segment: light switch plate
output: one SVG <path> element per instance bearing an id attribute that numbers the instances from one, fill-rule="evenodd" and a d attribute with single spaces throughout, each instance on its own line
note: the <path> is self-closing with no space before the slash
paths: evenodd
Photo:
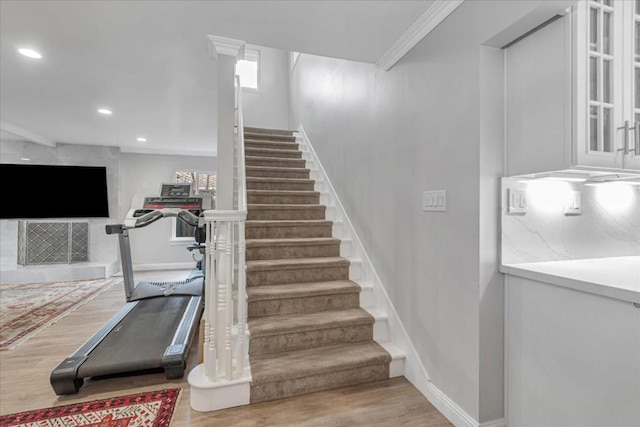
<path id="1" fill-rule="evenodd" d="M 423 192 L 423 211 L 446 211 L 446 190 L 437 190 L 433 191 L 427 191 Z"/>
<path id="2" fill-rule="evenodd" d="M 581 191 L 570 191 L 565 202 L 564 207 L 564 215 L 581 215 Z"/>
<path id="3" fill-rule="evenodd" d="M 524 215 L 527 211 L 527 197 L 526 190 L 518 189 L 508 189 L 507 196 L 507 213 L 510 215 Z"/>

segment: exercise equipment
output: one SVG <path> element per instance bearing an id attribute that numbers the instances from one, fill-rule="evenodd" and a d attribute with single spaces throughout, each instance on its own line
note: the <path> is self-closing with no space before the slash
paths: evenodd
<path id="1" fill-rule="evenodd" d="M 204 254 L 204 238 L 202 218 L 202 198 L 191 195 L 191 184 L 162 184 L 160 196 L 135 198 L 123 224 L 106 225 L 106 234 L 118 234 L 126 302 L 125 306 L 75 352 L 56 367 L 51 373 L 50 382 L 57 395 L 73 394 L 78 392 L 86 378 L 137 374 L 163 370 L 167 379 L 183 377 L 192 340 L 197 333 L 204 306 L 204 277 L 203 258 L 183 281 L 134 282 L 129 235 L 129 230 L 145 227 L 163 218 L 175 217 L 194 227 L 196 231 L 196 243 L 187 249 L 191 251 L 197 250 Z"/>

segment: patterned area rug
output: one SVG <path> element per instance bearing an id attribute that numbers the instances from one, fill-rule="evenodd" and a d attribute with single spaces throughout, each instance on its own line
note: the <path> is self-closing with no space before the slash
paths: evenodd
<path id="1" fill-rule="evenodd" d="M 55 427 L 165 427 L 170 425 L 177 404 L 181 393 L 181 388 L 176 388 L 130 395 L 94 401 L 47 408 L 0 416 L 0 426 L 7 427 Z"/>
<path id="2" fill-rule="evenodd" d="M 121 279 L 105 279 L 23 284 L 0 284 L 0 350 L 10 349 L 24 342 L 31 337 L 93 298 L 108 289 Z"/>

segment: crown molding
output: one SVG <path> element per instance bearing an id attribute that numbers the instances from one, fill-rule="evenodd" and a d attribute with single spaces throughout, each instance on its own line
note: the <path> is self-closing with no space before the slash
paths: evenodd
<path id="1" fill-rule="evenodd" d="M 407 53 L 458 7 L 462 4 L 464 0 L 436 0 L 400 38 L 394 44 L 390 49 L 386 51 L 380 59 L 375 64 L 387 71 L 388 71 Z"/>
<path id="2" fill-rule="evenodd" d="M 243 41 L 219 36 L 207 35 L 209 51 L 212 56 L 217 59 L 219 55 L 227 55 L 232 56 L 235 58 L 244 58 L 244 55 L 246 43 Z"/>
<path id="3" fill-rule="evenodd" d="M 17 136 L 23 138 L 27 141 L 55 148 L 57 145 L 54 141 L 46 137 L 30 131 L 0 119 L 0 129 L 9 133 Z"/>

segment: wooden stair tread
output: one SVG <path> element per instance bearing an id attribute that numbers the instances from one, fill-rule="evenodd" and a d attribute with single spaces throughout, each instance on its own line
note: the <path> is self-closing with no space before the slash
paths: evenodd
<path id="1" fill-rule="evenodd" d="M 246 177 L 247 182 L 251 181 L 252 182 L 278 183 L 305 183 L 316 182 L 312 179 L 290 178 L 265 177 L 264 177 Z"/>
<path id="2" fill-rule="evenodd" d="M 248 170 L 265 170 L 279 172 L 289 171 L 293 170 L 298 171 L 307 171 L 310 169 L 304 168 L 291 168 L 287 167 L 265 166 L 253 166 L 247 165 L 245 168 Z"/>
<path id="3" fill-rule="evenodd" d="M 263 148 L 245 147 L 245 157 L 248 152 L 254 153 L 255 152 L 259 152 L 271 154 L 300 154 L 300 151 L 296 149 L 287 149 L 267 148 Z M 256 156 L 259 157 L 270 157 L 272 156 Z M 257 157 L 253 154 L 249 156 Z M 278 156 L 273 156 L 274 158 Z"/>
<path id="4" fill-rule="evenodd" d="M 314 237 L 306 238 L 283 238 L 261 239 L 247 239 L 246 242 L 247 248 L 266 247 L 289 246 L 318 245 L 333 245 L 342 243 L 340 239 L 331 237 Z"/>
<path id="5" fill-rule="evenodd" d="M 298 158 L 274 157 L 261 156 L 257 156 L 245 155 L 245 161 L 260 161 L 275 162 L 279 162 L 295 164 L 306 164 L 306 159 Z"/>
<path id="6" fill-rule="evenodd" d="M 252 189 L 248 189 L 246 194 L 265 195 L 269 195 L 288 196 L 292 195 L 311 196 L 318 196 L 321 194 L 317 191 L 305 190 L 268 190 Z"/>
<path id="7" fill-rule="evenodd" d="M 360 292 L 361 288 L 358 284 L 350 280 L 336 280 L 332 281 L 300 283 L 281 285 L 247 287 L 247 297 L 250 302 L 279 299 L 309 297 L 313 296 L 330 295 L 349 293 Z"/>
<path id="8" fill-rule="evenodd" d="M 271 134 L 261 133 L 245 132 L 244 135 L 245 140 L 265 140 L 277 142 L 282 141 L 291 142 L 295 142 L 296 137 L 292 135 L 287 135 Z"/>
<path id="9" fill-rule="evenodd" d="M 257 210 L 262 209 L 276 210 L 299 209 L 325 210 L 327 208 L 323 205 L 313 204 L 247 204 L 248 209 L 253 209 Z"/>
<path id="10" fill-rule="evenodd" d="M 264 128 L 252 126 L 244 126 L 243 129 L 246 132 L 266 134 L 273 134 L 292 135 L 296 130 L 283 129 L 275 128 Z"/>
<path id="11" fill-rule="evenodd" d="M 246 227 L 258 227 L 271 226 L 275 227 L 288 226 L 306 226 L 329 225 L 333 225 L 333 221 L 329 220 L 248 220 L 244 223 Z"/>
<path id="12" fill-rule="evenodd" d="M 319 257 L 315 258 L 299 258 L 283 259 L 246 261 L 246 273 L 258 271 L 279 270 L 301 269 L 324 267 L 338 267 L 349 266 L 350 262 L 347 258 L 339 257 Z"/>
<path id="13" fill-rule="evenodd" d="M 361 308 L 351 308 L 349 309 L 322 311 L 309 313 L 297 314 L 278 315 L 259 317 L 247 320 L 252 339 L 256 337 L 299 332 L 303 332 L 357 325 L 373 325 L 375 318 L 365 310 Z"/>
<path id="14" fill-rule="evenodd" d="M 269 382 L 286 380 L 361 367 L 378 364 L 389 363 L 391 358 L 388 352 L 374 341 L 365 341 L 356 343 L 340 344 L 283 352 L 270 355 L 271 357 L 253 360 L 251 364 L 252 376 L 252 385 Z"/>
<path id="15" fill-rule="evenodd" d="M 273 141 L 261 139 L 249 139 L 245 138 L 244 142 L 245 144 L 245 148 L 253 148 L 257 149 L 261 148 L 274 149 L 281 149 L 294 150 L 298 151 L 299 144 L 297 142 L 287 141 Z"/>

